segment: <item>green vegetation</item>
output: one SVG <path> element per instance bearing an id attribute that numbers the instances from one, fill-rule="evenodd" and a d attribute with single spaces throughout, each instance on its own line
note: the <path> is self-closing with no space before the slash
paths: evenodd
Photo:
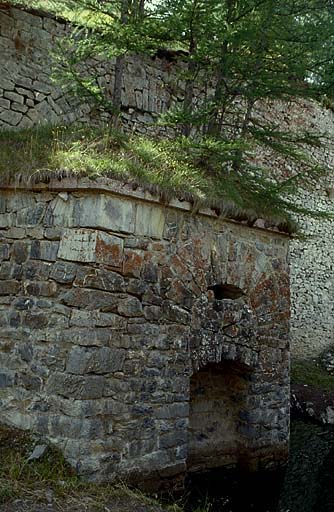
<path id="1" fill-rule="evenodd" d="M 39 182 L 51 177 L 72 176 L 88 176 L 92 179 L 104 176 L 129 182 L 161 195 L 162 199 L 177 197 L 188 200 L 193 203 L 195 212 L 199 207 L 211 207 L 219 209 L 224 215 L 251 223 L 261 216 L 290 231 L 294 229 L 295 225 L 287 213 L 307 213 L 307 210 L 281 197 L 281 188 L 268 180 L 265 175 L 261 181 L 249 174 L 246 180 L 241 180 L 233 173 L 227 174 L 223 181 L 215 169 L 218 160 L 223 162 L 225 157 L 224 148 L 212 139 L 203 139 L 197 144 L 190 143 L 186 136 L 171 140 L 163 140 L 135 135 L 130 136 L 118 131 L 105 128 L 90 128 L 83 126 L 71 127 L 42 127 L 31 130 L 11 131 L 0 131 L 0 175 L 4 181 L 21 181 Z"/>
<path id="2" fill-rule="evenodd" d="M 323 369 L 320 363 L 316 361 L 310 360 L 303 361 L 297 360 L 292 362 L 291 369 L 291 380 L 292 384 L 299 384 L 311 386 L 319 389 L 325 391 L 334 391 L 334 376 L 330 375 L 325 369 Z"/>
<path id="3" fill-rule="evenodd" d="M 58 451 L 52 448 L 48 448 L 47 456 L 37 461 L 29 462 L 27 461 L 29 453 L 32 451 L 33 443 L 30 437 L 25 433 L 18 430 L 0 426 L 0 457 L 1 461 L 0 472 L 0 503 L 18 496 L 27 495 L 37 487 L 42 486 L 54 485 L 61 490 L 64 488 L 63 481 L 69 489 L 77 487 L 79 481 L 62 456 Z"/>
<path id="4" fill-rule="evenodd" d="M 62 512 L 80 512 L 84 510 L 88 512 L 127 512 L 140 509 L 146 512 L 179 512 L 183 510 L 176 504 L 163 506 L 155 500 L 145 495 L 138 490 L 131 489 L 125 485 L 92 484 L 83 481 L 76 476 L 73 470 L 65 461 L 62 454 L 50 445 L 41 459 L 28 462 L 28 457 L 35 443 L 26 432 L 0 425 L 0 510 L 8 506 L 10 510 L 16 511 L 15 503 L 11 509 L 10 504 L 13 500 L 20 499 L 20 511 L 33 512 L 35 506 L 42 505 L 47 501 L 52 502 L 52 510 L 58 510 Z"/>
<path id="5" fill-rule="evenodd" d="M 219 208 L 223 213 L 251 224 L 261 216 L 290 231 L 295 230 L 294 214 L 307 214 L 322 217 L 329 215 L 304 208 L 294 199 L 301 187 L 313 189 L 316 180 L 332 171 L 328 166 L 319 164 L 317 154 L 326 142 L 326 135 L 307 128 L 284 128 L 276 118 L 258 114 L 274 102 L 301 99 L 325 100 L 330 102 L 334 93 L 332 74 L 334 66 L 331 41 L 334 37 L 333 5 L 326 0 L 244 0 L 155 0 L 34 0 L 28 5 L 43 7 L 66 16 L 75 22 L 72 37 L 67 37 L 62 43 L 55 74 L 61 82 L 71 86 L 72 93 L 81 96 L 87 102 L 97 104 L 110 114 L 110 126 L 103 130 L 60 129 L 18 134 L 19 142 L 8 133 L 1 136 L 1 146 L 7 138 L 9 148 L 3 148 L 5 167 L 1 172 L 9 176 L 20 173 L 28 157 L 28 170 L 22 172 L 39 178 L 50 173 L 116 177 L 156 190 L 164 196 L 176 195 L 193 201 L 195 206 L 204 205 Z M 160 118 L 159 123 L 172 127 L 175 136 L 173 140 L 121 135 L 122 86 L 125 58 L 130 55 L 154 55 L 160 48 L 181 49 L 183 65 L 174 67 L 176 81 L 182 84 L 177 95 L 180 101 Z M 102 86 L 91 68 L 87 73 L 92 57 L 115 59 L 113 86 Z M 275 165 L 258 163 L 257 155 L 266 154 L 271 162 L 284 161 L 289 171 L 276 172 Z M 12 155 L 10 145 L 20 151 L 22 155 Z"/>

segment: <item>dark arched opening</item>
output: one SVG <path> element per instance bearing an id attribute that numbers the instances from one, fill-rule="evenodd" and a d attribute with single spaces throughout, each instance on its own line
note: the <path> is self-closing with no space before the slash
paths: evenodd
<path id="1" fill-rule="evenodd" d="M 236 467 L 243 455 L 245 446 L 245 439 L 240 430 L 246 412 L 249 383 L 249 370 L 242 365 L 234 362 L 224 361 L 220 363 L 210 363 L 192 375 L 190 382 L 190 402 L 188 448 L 188 459 L 187 463 L 189 472 L 205 471 L 220 467 Z"/>

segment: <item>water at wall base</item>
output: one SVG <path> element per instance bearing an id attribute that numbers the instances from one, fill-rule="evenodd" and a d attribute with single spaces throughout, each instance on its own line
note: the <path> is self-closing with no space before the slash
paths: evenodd
<path id="1" fill-rule="evenodd" d="M 324 426 L 300 420 L 292 420 L 291 431 L 291 444 L 289 461 L 285 470 L 248 474 L 244 472 L 217 470 L 205 474 L 189 476 L 187 488 L 186 507 L 187 512 L 334 512 L 334 426 Z"/>

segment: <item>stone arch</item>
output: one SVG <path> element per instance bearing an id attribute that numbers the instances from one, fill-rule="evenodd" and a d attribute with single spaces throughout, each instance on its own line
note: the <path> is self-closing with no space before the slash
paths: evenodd
<path id="1" fill-rule="evenodd" d="M 227 284 L 223 284 L 209 287 L 209 293 L 196 301 L 193 308 L 192 327 L 189 336 L 189 347 L 192 364 L 192 369 L 190 377 L 188 447 L 187 467 L 189 472 L 204 471 L 224 466 L 236 466 L 242 461 L 247 450 L 247 437 L 244 432 L 245 419 L 248 413 L 248 399 L 252 385 L 252 380 L 256 380 L 259 352 L 257 333 L 257 320 L 241 289 Z"/>
<path id="2" fill-rule="evenodd" d="M 209 363 L 192 374 L 190 381 L 190 397 L 188 443 L 188 455 L 187 466 L 189 472 L 205 471 L 220 467 L 236 467 L 242 460 L 247 441 L 243 435 L 243 421 L 247 414 L 247 397 L 249 392 L 251 373 L 251 368 L 234 361 L 222 361 L 218 363 Z"/>

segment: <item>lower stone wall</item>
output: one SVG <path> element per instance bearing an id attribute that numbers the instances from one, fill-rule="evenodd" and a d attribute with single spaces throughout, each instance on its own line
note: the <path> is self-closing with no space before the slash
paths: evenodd
<path id="1" fill-rule="evenodd" d="M 196 471 L 223 464 L 247 464 L 254 468 L 279 465 L 287 456 L 289 413 L 289 311 L 288 238 L 282 234 L 249 227 L 216 218 L 213 212 L 191 215 L 188 204 L 175 202 L 167 207 L 146 194 L 100 182 L 73 183 L 65 180 L 27 190 L 2 189 L 0 197 L 0 421 L 43 435 L 62 449 L 67 460 L 87 479 L 112 481 L 119 478 L 152 482 L 182 479 L 187 470 Z M 208 407 L 215 411 L 212 417 L 220 444 L 219 459 L 215 459 L 211 444 L 210 459 L 200 463 L 205 443 L 210 447 L 209 430 L 201 432 L 197 425 L 205 402 L 199 400 L 199 387 L 210 399 Z M 227 432 L 232 442 L 222 439 Z"/>

